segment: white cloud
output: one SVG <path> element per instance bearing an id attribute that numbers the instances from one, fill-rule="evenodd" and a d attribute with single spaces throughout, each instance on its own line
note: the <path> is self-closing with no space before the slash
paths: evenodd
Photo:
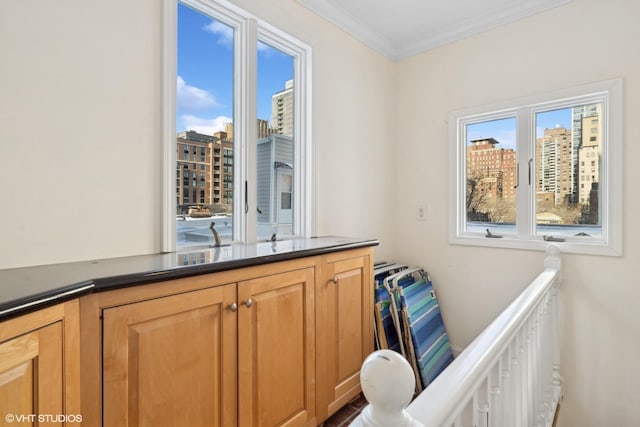
<path id="1" fill-rule="evenodd" d="M 225 130 L 225 125 L 232 122 L 231 118 L 224 116 L 220 116 L 210 119 L 209 119 L 186 114 L 179 117 L 180 124 L 179 129 L 192 130 L 202 134 L 212 135 L 216 132 Z"/>
<path id="2" fill-rule="evenodd" d="M 212 34 L 219 36 L 217 40 L 217 44 L 225 47 L 232 48 L 233 44 L 234 29 L 218 21 L 213 21 L 203 27 L 203 30 Z M 284 53 L 277 49 L 258 40 L 257 46 L 257 50 L 266 57 L 269 58 L 275 55 Z"/>
<path id="3" fill-rule="evenodd" d="M 219 106 L 212 94 L 205 90 L 187 84 L 181 76 L 177 76 L 177 105 L 178 109 L 182 109 L 194 111 L 199 111 L 207 108 Z"/>
<path id="4" fill-rule="evenodd" d="M 218 36 L 217 44 L 228 47 L 233 47 L 233 29 L 230 27 L 217 21 L 213 21 L 203 27 L 203 30 Z"/>

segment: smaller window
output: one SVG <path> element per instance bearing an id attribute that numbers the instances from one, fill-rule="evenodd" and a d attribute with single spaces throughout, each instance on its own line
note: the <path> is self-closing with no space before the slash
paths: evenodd
<path id="1" fill-rule="evenodd" d="M 549 240 L 558 242 L 566 252 L 611 255 L 620 255 L 622 250 L 621 205 L 622 156 L 621 151 L 622 84 L 619 79 L 543 95 L 530 97 L 485 107 L 472 108 L 452 112 L 449 119 L 451 160 L 450 242 L 459 244 L 530 249 L 543 249 Z M 589 164 L 589 170 L 585 172 L 585 163 Z"/>

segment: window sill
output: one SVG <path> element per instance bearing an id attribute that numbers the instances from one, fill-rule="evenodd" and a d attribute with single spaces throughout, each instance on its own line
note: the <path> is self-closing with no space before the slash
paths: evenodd
<path id="1" fill-rule="evenodd" d="M 582 254 L 604 256 L 622 256 L 622 244 L 614 245 L 601 240 L 597 240 L 590 242 L 581 242 L 568 240 L 563 242 L 552 241 L 554 242 L 545 241 L 542 237 L 535 239 L 526 240 L 507 235 L 504 235 L 500 238 L 490 238 L 479 235 L 459 235 L 457 236 L 450 236 L 449 243 L 453 245 L 462 245 L 495 248 L 517 249 L 539 251 L 544 252 L 548 244 L 551 243 L 557 244 L 563 253 Z"/>

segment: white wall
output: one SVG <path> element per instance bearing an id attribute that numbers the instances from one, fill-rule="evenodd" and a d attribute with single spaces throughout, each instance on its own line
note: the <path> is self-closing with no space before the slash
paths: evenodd
<path id="1" fill-rule="evenodd" d="M 161 109 L 161 0 L 55 1 L 22 0 L 3 3 L 0 9 L 0 192 L 0 268 L 4 268 L 151 253 L 160 251 Z M 393 107 L 393 63 L 376 54 L 292 0 L 238 1 L 239 5 L 313 46 L 313 133 L 316 146 L 318 234 L 337 234 L 380 239 L 379 256 L 391 253 L 391 219 L 383 213 L 384 201 L 373 189 L 387 195 L 392 189 L 389 138 Z"/>
<path id="2" fill-rule="evenodd" d="M 640 369 L 637 364 L 640 359 L 640 224 L 635 218 L 640 209 L 640 196 L 634 185 L 640 181 L 640 171 L 634 162 L 640 156 L 638 118 L 640 111 L 640 53 L 638 49 L 640 5 L 636 0 L 575 0 L 567 5 L 402 61 L 397 66 L 398 98 L 396 160 L 396 258 L 423 265 L 429 270 L 437 290 L 453 344 L 465 347 L 541 269 L 544 253 L 456 246 L 449 245 L 447 238 L 448 213 L 447 116 L 453 110 L 618 77 L 624 78 L 624 257 L 619 258 L 572 255 L 564 255 L 564 288 L 565 312 L 563 372 L 566 382 L 559 426 L 599 427 L 606 426 L 632 427 L 640 425 Z M 418 202 L 427 204 L 427 222 L 415 222 L 415 207 Z"/>

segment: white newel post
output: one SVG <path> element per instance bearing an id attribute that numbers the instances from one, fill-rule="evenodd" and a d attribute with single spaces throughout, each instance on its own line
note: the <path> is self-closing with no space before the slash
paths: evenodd
<path id="1" fill-rule="evenodd" d="M 369 403 L 362 412 L 349 426 L 354 427 L 424 427 L 424 425 L 414 420 L 405 410 L 412 398 L 415 388 L 415 377 L 412 369 L 407 360 L 400 354 L 391 350 L 379 350 L 370 354 L 363 363 L 360 375 L 361 383 L 364 395 Z"/>

